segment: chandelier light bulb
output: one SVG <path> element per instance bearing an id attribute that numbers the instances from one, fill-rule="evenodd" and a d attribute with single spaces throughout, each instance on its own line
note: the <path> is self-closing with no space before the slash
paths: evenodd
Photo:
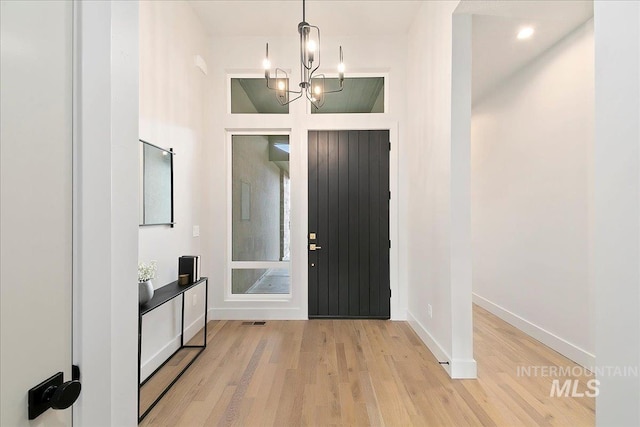
<path id="1" fill-rule="evenodd" d="M 278 88 L 279 90 L 283 90 L 285 89 L 285 85 L 284 81 L 280 80 L 278 83 Z"/>
<path id="2" fill-rule="evenodd" d="M 314 92 L 316 95 L 320 95 L 322 91 L 320 86 L 315 86 L 314 88 Z"/>
<path id="3" fill-rule="evenodd" d="M 269 70 L 271 68 L 271 64 L 268 58 L 265 58 L 263 61 L 263 66 L 265 70 Z"/>
<path id="4" fill-rule="evenodd" d="M 307 50 L 312 53 L 316 51 L 317 46 L 315 41 L 313 40 L 309 40 L 307 43 Z"/>
<path id="5" fill-rule="evenodd" d="M 343 64 L 342 62 L 338 64 L 338 72 L 340 73 L 344 73 L 345 71 L 345 67 L 344 62 Z"/>

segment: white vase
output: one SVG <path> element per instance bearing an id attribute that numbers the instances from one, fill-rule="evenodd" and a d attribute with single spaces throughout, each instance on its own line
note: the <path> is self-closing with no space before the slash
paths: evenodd
<path id="1" fill-rule="evenodd" d="M 139 282 L 139 304 L 141 305 L 145 304 L 151 300 L 154 294 L 154 289 L 152 284 L 150 280 L 148 280 L 143 282 Z"/>

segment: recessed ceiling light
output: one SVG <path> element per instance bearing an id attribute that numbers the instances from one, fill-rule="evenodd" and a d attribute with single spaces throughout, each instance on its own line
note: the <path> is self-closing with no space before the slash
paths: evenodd
<path id="1" fill-rule="evenodd" d="M 533 35 L 534 31 L 533 27 L 522 27 L 518 33 L 517 38 L 521 40 L 530 38 Z"/>

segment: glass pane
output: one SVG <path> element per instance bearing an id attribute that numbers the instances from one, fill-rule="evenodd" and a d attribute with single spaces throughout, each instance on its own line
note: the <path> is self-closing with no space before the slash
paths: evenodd
<path id="1" fill-rule="evenodd" d="M 168 151 L 141 141 L 143 148 L 143 212 L 141 224 L 172 224 L 172 154 Z"/>
<path id="2" fill-rule="evenodd" d="M 289 105 L 281 106 L 276 97 L 276 92 L 267 88 L 266 82 L 266 78 L 231 78 L 231 114 L 288 114 L 289 110 Z"/>
<path id="3" fill-rule="evenodd" d="M 234 269 L 232 272 L 232 294 L 290 294 L 290 278 L 288 269 Z"/>
<path id="4" fill-rule="evenodd" d="M 345 78 L 344 83 L 344 88 L 342 92 L 326 95 L 324 104 L 320 109 L 312 108 L 312 114 L 359 113 L 384 113 L 384 77 L 370 77 L 362 78 L 356 77 L 354 78 Z M 325 81 L 325 90 L 328 91 L 339 88 L 339 80 L 336 78 L 327 78 Z"/>
<path id="5" fill-rule="evenodd" d="M 236 136 L 232 137 L 232 261 L 289 261 L 290 184 L 289 173 L 289 139 L 288 135 L 254 136 Z"/>

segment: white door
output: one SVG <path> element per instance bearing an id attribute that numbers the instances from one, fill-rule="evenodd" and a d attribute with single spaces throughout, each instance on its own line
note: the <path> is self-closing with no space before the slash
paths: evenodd
<path id="1" fill-rule="evenodd" d="M 1 30 L 0 115 L 1 132 L 0 157 L 0 235 L 1 239 L 0 256 L 0 337 L 1 389 L 0 426 L 71 425 L 71 410 L 49 410 L 29 424 L 27 413 L 27 391 L 58 372 L 63 371 L 65 381 L 71 380 L 72 274 L 72 92 L 73 6 L 71 1 L 0 1 Z"/>

